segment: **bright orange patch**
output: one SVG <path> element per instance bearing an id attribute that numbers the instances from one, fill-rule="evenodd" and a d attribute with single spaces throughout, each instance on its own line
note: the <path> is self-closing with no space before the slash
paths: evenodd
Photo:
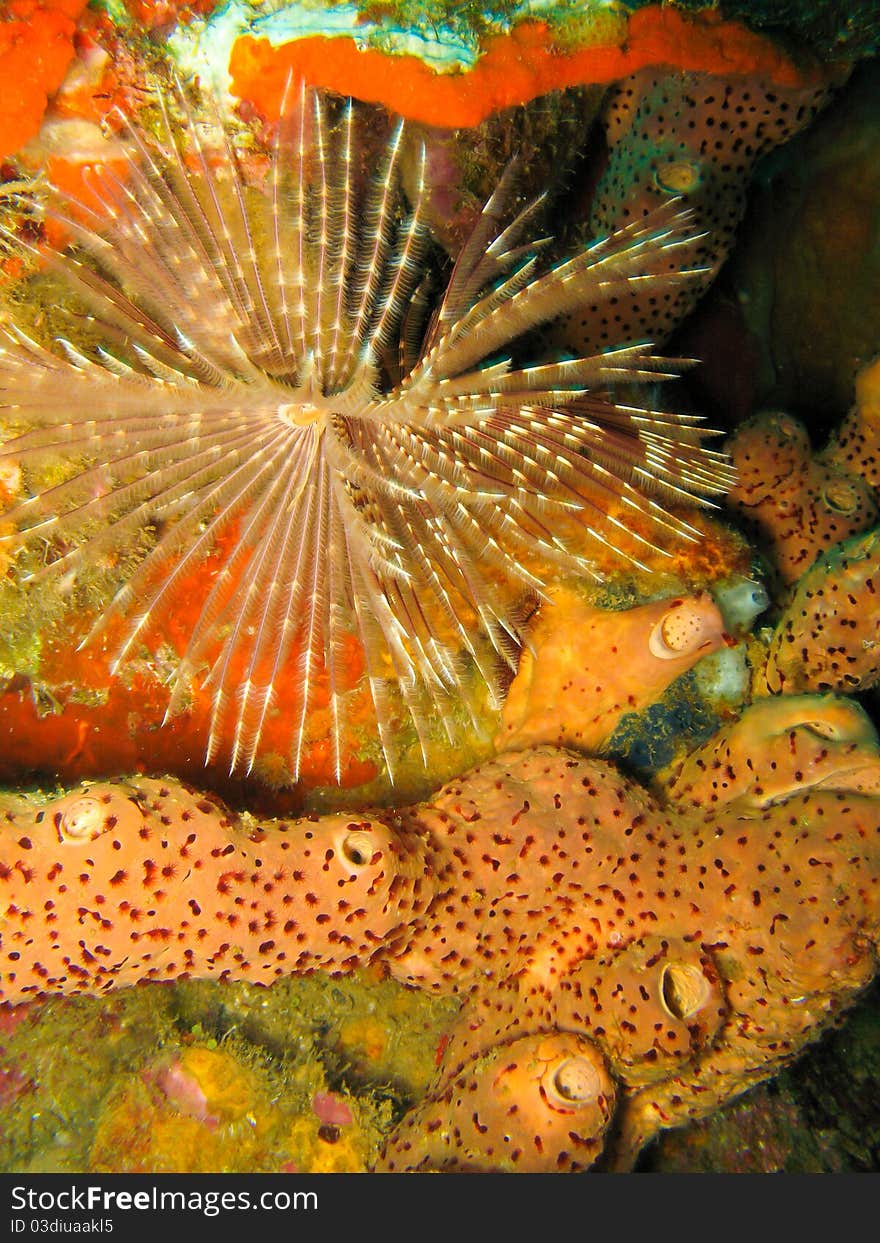
<path id="1" fill-rule="evenodd" d="M 77 203 L 102 215 L 105 211 L 104 203 L 118 193 L 115 181 L 125 181 L 128 175 L 128 161 L 122 158 L 98 163 L 50 155 L 46 163 L 47 176 L 52 185 L 70 197 L 69 211 L 74 217 L 81 216 L 88 220 L 86 213 L 78 213 L 76 207 Z M 63 223 L 48 216 L 43 221 L 44 239 L 54 250 L 61 250 L 69 243 L 69 232 Z"/>
<path id="2" fill-rule="evenodd" d="M 126 666 L 115 679 L 110 672 L 110 660 L 126 635 L 125 621 L 113 621 L 101 639 L 78 651 L 77 644 L 93 623 L 95 617 L 71 610 L 65 625 L 45 637 L 39 672 L 40 685 L 54 700 L 50 711 L 25 679 L 14 679 L 0 697 L 0 780 L 9 780 L 24 772 L 55 772 L 62 781 L 132 772 L 153 773 L 167 772 L 236 795 L 239 783 L 228 777 L 231 736 L 207 769 L 204 760 L 212 709 L 211 693 L 195 682 L 188 707 L 163 725 L 169 691 L 149 664 Z M 235 540 L 236 531 L 227 530 L 214 554 L 183 579 L 175 591 L 170 614 L 164 620 L 160 633 L 144 635 L 144 645 L 155 654 L 161 641 L 183 654 L 209 588 Z M 262 736 L 260 771 L 278 785 L 290 784 L 288 762 L 293 724 L 299 720 L 298 661 L 302 649 L 294 645 L 283 668 L 277 696 L 278 711 L 268 714 Z M 378 776 L 374 762 L 360 759 L 359 726 L 371 718 L 368 690 L 358 684 L 364 669 L 364 654 L 353 634 L 344 640 L 345 659 L 340 693 L 352 695 L 348 714 L 351 728 L 342 740 L 342 787 L 356 787 Z M 325 691 L 307 720 L 299 784 L 305 789 L 336 784 L 326 671 L 319 669 L 316 677 Z M 232 673 L 244 676 L 241 658 Z M 206 659 L 210 664 L 217 652 L 208 652 Z"/>
<path id="3" fill-rule="evenodd" d="M 5 7 L 5 20 L 0 20 L 0 80 L 3 84 L 3 106 L 0 112 L 0 157 L 16 151 L 38 131 L 50 96 L 60 85 L 74 54 L 73 38 L 76 20 L 85 7 L 86 0 L 11 0 Z"/>
<path id="4" fill-rule="evenodd" d="M 550 91 L 583 84 L 610 83 L 649 65 L 669 65 L 677 69 L 731 75 L 757 74 L 781 85 L 800 85 L 816 76 L 818 69 L 799 67 L 775 44 L 738 23 L 722 21 L 714 11 L 688 14 L 654 4 L 631 14 L 625 39 L 615 44 L 589 46 L 573 50 L 555 47 L 547 24 L 530 20 L 488 40 L 476 67 L 463 73 L 437 73 L 416 55 L 389 55 L 373 49 L 361 50 L 349 36 L 310 36 L 275 47 L 266 39 L 243 34 L 234 45 L 229 65 L 233 94 L 254 104 L 266 118 L 276 119 L 288 74 L 314 85 L 385 105 L 390 111 L 427 124 L 447 128 L 475 126 L 500 109 L 524 103 Z"/>

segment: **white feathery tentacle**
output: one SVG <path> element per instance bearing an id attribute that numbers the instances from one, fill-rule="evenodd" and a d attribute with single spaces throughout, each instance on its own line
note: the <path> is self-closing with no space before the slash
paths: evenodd
<path id="1" fill-rule="evenodd" d="M 698 538 L 697 529 L 666 503 L 707 504 L 733 477 L 725 455 L 706 447 L 700 420 L 639 404 L 632 391 L 681 373 L 689 364 L 625 339 L 595 357 L 547 360 L 507 356 L 511 343 L 562 311 L 585 302 L 604 308 L 625 288 L 667 292 L 694 275 L 688 260 L 698 241 L 690 215 L 675 201 L 555 265 L 546 262 L 547 237 L 529 238 L 544 201 L 514 209 L 515 168 L 505 174 L 460 254 L 436 312 L 427 316 L 426 230 L 427 164 L 424 149 L 416 153 L 413 202 L 407 209 L 402 196 L 403 126 L 395 126 L 372 178 L 359 166 L 358 109 L 349 102 L 342 110 L 288 80 L 266 186 L 249 185 L 217 113 L 194 115 L 181 88 L 161 103 L 165 131 L 161 143 L 125 125 L 129 170 L 95 184 L 91 206 L 56 197 L 50 210 L 69 230 L 76 248 L 51 261 L 87 310 L 55 344 L 33 339 L 13 323 L 0 324 L 0 405 L 22 430 L 0 448 L 31 480 L 31 494 L 4 513 L 3 545 L 23 550 L 21 576 L 70 583 L 118 555 L 128 568 L 83 643 L 124 622 L 112 669 L 118 670 L 159 639 L 182 598 L 197 605 L 172 678 L 168 714 L 183 710 L 193 682 L 212 695 L 207 755 L 251 772 L 284 723 L 292 780 L 304 777 L 313 745 L 329 741 L 333 780 L 343 782 L 351 749 L 380 754 L 393 781 L 413 746 L 427 765 L 436 744 L 479 731 L 484 701 L 498 702 L 501 669 L 515 667 L 527 601 L 545 597 L 553 576 L 596 573 L 596 556 L 642 566 L 643 551 Z M 372 705 L 373 735 L 353 725 L 356 698 Z M 43 567 L 26 550 L 47 545 L 53 552 Z"/>

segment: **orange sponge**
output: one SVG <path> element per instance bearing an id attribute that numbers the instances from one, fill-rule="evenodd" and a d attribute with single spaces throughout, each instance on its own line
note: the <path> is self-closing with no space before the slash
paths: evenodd
<path id="1" fill-rule="evenodd" d="M 393 71 L 389 71 L 389 56 L 381 50 L 360 47 L 350 36 L 310 36 L 274 46 L 266 39 L 243 34 L 234 45 L 229 65 L 233 94 L 250 101 L 268 118 L 277 118 L 287 76 L 302 77 L 309 83 L 385 105 L 388 109 L 413 120 L 446 128 L 475 126 L 497 110 L 522 103 L 553 90 L 581 84 L 610 83 L 648 65 L 669 65 L 683 70 L 733 74 L 760 73 L 780 85 L 801 85 L 811 72 L 800 68 L 769 40 L 734 22 L 722 22 L 713 11 L 688 14 L 653 4 L 632 14 L 619 41 L 571 48 L 557 47 L 547 23 L 529 20 L 487 40 L 475 68 L 459 73 L 438 73 L 416 55 L 392 55 Z"/>
<path id="2" fill-rule="evenodd" d="M 0 20 L 0 78 L 4 83 L 4 104 L 0 118 L 0 158 L 19 149 L 39 128 L 49 97 L 60 85 L 74 52 L 73 38 L 76 20 L 85 7 L 86 0 L 12 0 L 5 7 L 4 20 Z"/>

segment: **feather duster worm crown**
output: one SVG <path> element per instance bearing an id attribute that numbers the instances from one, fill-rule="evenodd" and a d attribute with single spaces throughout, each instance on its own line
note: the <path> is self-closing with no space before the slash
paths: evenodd
<path id="1" fill-rule="evenodd" d="M 123 622 L 114 673 L 173 622 L 180 593 L 204 586 L 176 662 L 168 712 L 179 710 L 195 677 L 203 679 L 213 698 L 207 757 L 226 754 L 233 770 L 253 767 L 270 713 L 289 721 L 290 772 L 296 780 L 316 714 L 324 719 L 339 780 L 352 687 L 351 651 L 392 780 L 402 730 L 416 733 L 423 758 L 438 730 L 453 740 L 473 727 L 486 693 L 497 694 L 499 669 L 514 663 L 521 636 L 523 599 L 542 594 L 548 577 L 592 571 L 591 545 L 603 554 L 697 534 L 662 503 L 720 493 L 731 481 L 725 457 L 702 446 L 698 420 L 616 401 L 612 392 L 677 374 L 683 364 L 656 356 L 648 344 L 626 342 L 597 356 L 522 365 L 509 356 L 510 342 L 578 304 L 607 312 L 623 289 L 661 299 L 688 277 L 695 236 L 689 216 L 672 202 L 552 267 L 530 234 L 539 204 L 512 210 L 514 174 L 505 175 L 485 207 L 430 318 L 423 314 L 426 178 L 422 156 L 410 206 L 399 189 L 403 126 L 394 129 L 369 184 L 358 174 L 356 108 L 291 89 L 264 186 L 249 186 L 224 125 L 190 113 L 181 98 L 164 101 L 162 142 L 129 127 L 125 177 L 104 177 L 101 208 L 61 204 L 76 245 L 53 263 L 90 314 L 72 318 L 70 337 L 42 343 L 8 322 L 0 338 L 0 404 L 25 431 L 4 443 L 1 459 L 21 464 L 32 494 L 5 515 L 16 547 L 49 546 L 49 563 L 34 573 L 70 583 L 116 557 L 135 566 L 101 610 L 89 639 Z M 61 459 L 66 473 L 41 483 L 40 468 Z M 574 516 L 580 533 L 575 543 L 559 533 Z"/>

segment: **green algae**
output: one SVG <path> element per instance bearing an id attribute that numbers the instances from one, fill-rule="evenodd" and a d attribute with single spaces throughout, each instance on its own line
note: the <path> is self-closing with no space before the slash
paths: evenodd
<path id="1" fill-rule="evenodd" d="M 509 30 L 520 21 L 531 18 L 546 22 L 554 33 L 560 47 L 579 46 L 586 42 L 599 44 L 620 34 L 621 19 L 629 11 L 626 5 L 609 0 L 589 0 L 574 6 L 565 0 L 541 6 L 540 11 L 534 12 L 520 0 L 495 0 L 491 3 L 481 0 L 376 0 L 375 4 L 369 1 L 358 6 L 362 19 L 405 30 L 417 31 L 439 35 L 442 31 L 463 41 L 479 41 L 497 32 Z"/>
<path id="2" fill-rule="evenodd" d="M 458 998 L 438 998 L 362 970 L 346 976 L 328 977 L 321 974 L 281 979 L 269 988 L 243 983 L 221 988 L 211 982 L 182 982 L 175 986 L 177 1011 L 182 1021 L 218 1039 L 233 1028 L 251 1043 L 278 1057 L 292 1049 L 311 1049 L 322 1062 L 331 1086 L 354 1092 L 376 1092 L 393 1099 L 397 1108 L 420 1097 L 434 1076 L 437 1048 L 460 1006 Z"/>
<path id="3" fill-rule="evenodd" d="M 7 1075 L 0 1130 L 0 1169 L 22 1172 L 70 1172 L 88 1170 L 88 1155 L 97 1117 L 107 1092 L 118 1077 L 137 1070 L 148 1051 L 164 1048 L 173 1037 L 174 1023 L 167 996 L 157 989 L 121 991 L 105 999 L 86 998 L 58 999 L 34 1005 L 19 1019 L 20 1010 L 5 1013 L 18 1021 L 11 1034 L 0 1034 L 0 1064 Z"/>
<path id="4" fill-rule="evenodd" d="M 4 1029 L 0 1031 L 0 1169 L 21 1172 L 82 1172 L 174 1169 L 198 1136 L 198 1118 L 187 1118 L 187 1103 L 168 1101 L 155 1084 L 159 1068 L 214 1052 L 224 1055 L 214 1076 L 241 1081 L 231 1108 L 220 1099 L 219 1115 L 226 1128 L 216 1153 L 226 1168 L 247 1172 L 277 1170 L 282 1164 L 327 1169 L 370 1163 L 397 1119 L 424 1093 L 436 1071 L 436 1050 L 458 1008 L 457 1000 L 432 998 L 365 971 L 338 980 L 322 975 L 281 980 L 270 988 L 244 984 L 224 985 L 206 981 L 132 987 L 107 996 L 53 999 L 5 1013 Z M 354 1127 L 323 1128 L 313 1108 L 315 1094 L 329 1092 L 350 1106 Z"/>

